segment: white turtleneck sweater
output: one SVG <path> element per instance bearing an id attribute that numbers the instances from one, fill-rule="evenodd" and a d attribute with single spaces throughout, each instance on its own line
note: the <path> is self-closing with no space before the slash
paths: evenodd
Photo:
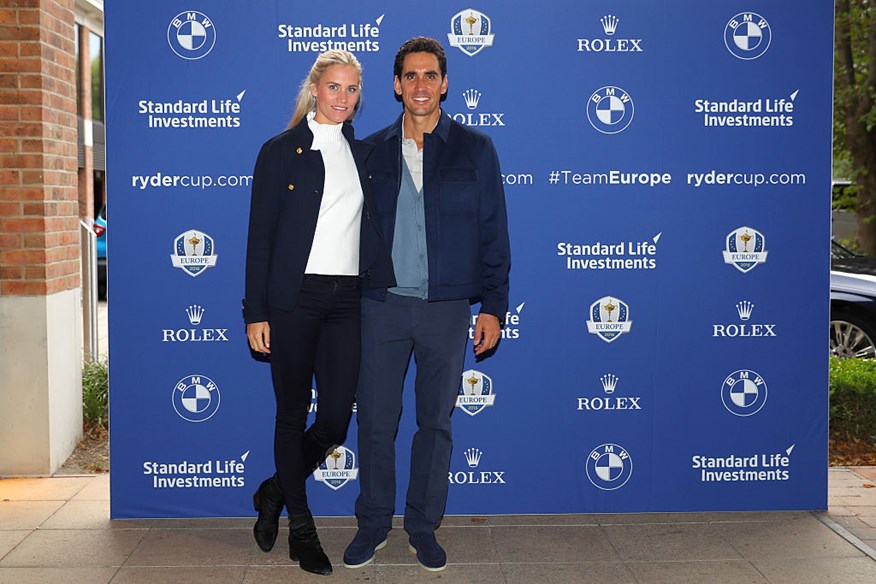
<path id="1" fill-rule="evenodd" d="M 328 275 L 359 275 L 359 253 L 361 218 L 364 198 L 355 163 L 348 143 L 342 133 L 342 124 L 320 124 L 314 120 L 314 113 L 307 115 L 307 123 L 314 136 L 312 150 L 320 150 L 325 168 L 325 180 L 316 229 L 305 273 Z"/>

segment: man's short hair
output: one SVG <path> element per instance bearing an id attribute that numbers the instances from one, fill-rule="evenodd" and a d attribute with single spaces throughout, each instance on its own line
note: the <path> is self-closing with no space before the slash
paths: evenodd
<path id="1" fill-rule="evenodd" d="M 401 78 L 404 60 L 407 55 L 411 53 L 424 52 L 434 54 L 438 60 L 441 76 L 442 78 L 446 77 L 447 70 L 445 50 L 437 40 L 426 37 L 416 37 L 407 41 L 401 46 L 396 55 L 394 63 L 394 77 Z"/>

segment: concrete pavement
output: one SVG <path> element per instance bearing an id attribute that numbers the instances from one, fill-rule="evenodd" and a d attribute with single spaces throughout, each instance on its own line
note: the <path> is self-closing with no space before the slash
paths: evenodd
<path id="1" fill-rule="evenodd" d="M 336 569 L 330 580 L 303 572 L 288 559 L 284 528 L 273 552 L 262 554 L 251 539 L 252 519 L 218 519 L 109 521 L 108 475 L 0 480 L 0 584 L 62 583 L 67 584 L 206 583 L 263 584 L 277 582 L 412 582 L 540 584 L 545 583 L 844 583 L 876 583 L 876 467 L 830 470 L 829 475 L 829 512 L 792 512 L 533 516 L 447 517 L 437 536 L 448 551 L 449 565 L 443 573 L 427 573 L 417 566 L 399 524 L 391 533 L 388 546 L 378 553 L 375 563 L 357 571 L 340 566 L 341 556 L 355 529 L 353 518 L 318 518 L 322 542 Z"/>

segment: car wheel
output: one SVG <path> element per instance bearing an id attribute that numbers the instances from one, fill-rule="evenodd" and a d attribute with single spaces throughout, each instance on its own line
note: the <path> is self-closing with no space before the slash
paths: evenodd
<path id="1" fill-rule="evenodd" d="M 830 331 L 830 355 L 842 358 L 861 358 L 872 359 L 876 358 L 876 333 L 870 323 L 853 312 L 845 311 L 835 311 L 831 314 Z"/>

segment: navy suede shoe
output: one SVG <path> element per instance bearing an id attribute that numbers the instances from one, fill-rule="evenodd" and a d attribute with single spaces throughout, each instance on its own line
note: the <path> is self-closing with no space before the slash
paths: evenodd
<path id="1" fill-rule="evenodd" d="M 387 540 L 387 530 L 381 529 L 376 530 L 360 528 L 352 541 L 346 549 L 343 558 L 344 566 L 348 568 L 359 568 L 369 564 L 373 561 L 376 551 L 386 546 Z"/>
<path id="2" fill-rule="evenodd" d="M 445 551 L 438 543 L 433 532 L 421 532 L 419 533 L 411 534 L 409 540 L 409 550 L 416 554 L 419 565 L 427 571 L 437 572 L 445 569 L 447 561 Z"/>

